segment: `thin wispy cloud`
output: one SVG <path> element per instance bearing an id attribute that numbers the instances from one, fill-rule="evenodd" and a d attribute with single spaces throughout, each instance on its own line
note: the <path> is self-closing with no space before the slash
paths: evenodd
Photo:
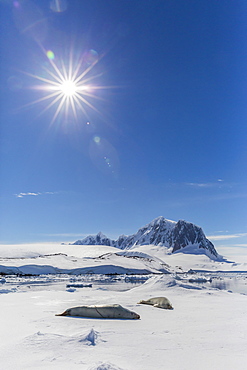
<path id="1" fill-rule="evenodd" d="M 211 235 L 207 236 L 208 239 L 213 240 L 225 240 L 238 238 L 247 236 L 247 233 L 235 233 L 237 234 L 233 234 L 217 235 Z"/>
<path id="2" fill-rule="evenodd" d="M 94 235 L 95 233 L 90 234 L 76 233 L 52 233 L 48 234 L 40 234 L 44 236 L 57 237 L 78 237 L 83 238 L 89 235 Z"/>
<path id="3" fill-rule="evenodd" d="M 165 187 L 172 188 L 176 187 L 178 188 L 182 188 L 187 187 L 185 188 L 200 189 L 225 189 L 229 190 L 241 188 L 244 184 L 239 183 L 227 182 L 221 179 L 219 179 L 213 182 L 180 182 L 182 183 L 168 182 L 162 185 Z"/>
<path id="4" fill-rule="evenodd" d="M 15 194 L 14 195 L 18 198 L 22 198 L 28 196 L 32 196 L 47 195 L 57 194 L 57 192 L 24 192 L 26 193 L 22 192 L 21 193 Z"/>
<path id="5" fill-rule="evenodd" d="M 196 188 L 215 188 L 230 187 L 230 188 L 234 185 L 231 183 L 225 183 L 224 180 L 220 179 L 216 180 L 218 181 L 212 182 L 199 183 L 193 182 L 185 183 L 186 186 L 188 186 Z"/>
<path id="6" fill-rule="evenodd" d="M 185 183 L 185 185 L 192 187 L 202 188 L 206 188 L 218 186 L 220 185 L 217 183 Z"/>

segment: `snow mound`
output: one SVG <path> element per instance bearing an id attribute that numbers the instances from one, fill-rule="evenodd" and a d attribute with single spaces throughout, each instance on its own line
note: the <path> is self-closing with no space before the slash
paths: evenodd
<path id="1" fill-rule="evenodd" d="M 58 269 L 55 267 L 48 265 L 39 265 L 31 264 L 29 265 L 24 265 L 20 267 L 21 273 L 25 275 L 32 275 L 49 274 L 54 274 L 59 273 Z"/>
<path id="2" fill-rule="evenodd" d="M 165 291 L 174 287 L 175 288 L 179 288 L 190 289 L 201 290 L 205 288 L 202 286 L 197 286 L 185 279 L 182 279 L 178 276 L 174 276 L 172 277 L 168 275 L 162 275 L 160 276 L 154 276 L 148 279 L 145 283 L 138 287 L 133 289 L 140 291 L 146 291 L 150 292 L 159 291 Z"/>
<path id="3" fill-rule="evenodd" d="M 164 275 L 160 276 L 154 276 L 150 278 L 144 283 L 140 286 L 136 288 L 131 289 L 133 290 L 134 289 L 140 291 L 144 291 L 149 290 L 147 291 L 163 290 L 173 287 L 177 285 L 177 283 L 174 277 L 170 277 L 169 275 Z"/>
<path id="4" fill-rule="evenodd" d="M 210 278 L 203 277 L 201 276 L 197 276 L 199 277 L 189 278 L 189 280 L 187 280 L 191 283 L 203 283 L 210 282 L 213 280 Z"/>
<path id="5" fill-rule="evenodd" d="M 99 363 L 99 364 L 89 368 L 88 370 L 124 370 L 120 368 L 115 365 L 112 364 L 108 362 L 106 363 Z"/>
<path id="6" fill-rule="evenodd" d="M 186 283 L 188 284 L 180 283 L 179 285 L 181 288 L 188 289 L 201 290 L 205 288 L 201 286 L 196 286 L 192 284 Z"/>
<path id="7" fill-rule="evenodd" d="M 93 327 L 90 332 L 84 337 L 79 340 L 79 342 L 85 342 L 89 344 L 91 343 L 91 345 L 95 345 L 96 344 L 96 340 L 98 336 L 98 334 L 94 331 Z"/>
<path id="8" fill-rule="evenodd" d="M 173 251 L 173 254 L 180 253 L 195 255 L 206 255 L 209 259 L 217 261 L 222 261 L 222 257 L 223 258 L 221 255 L 212 253 L 209 249 L 200 247 L 200 243 L 195 243 L 193 244 L 189 243 L 189 244 L 182 248 Z"/>
<path id="9" fill-rule="evenodd" d="M 113 265 L 123 265 L 121 266 L 127 265 L 132 266 L 132 268 L 140 266 L 150 272 L 157 273 L 170 273 L 171 271 L 170 266 L 161 259 L 157 257 L 149 255 L 149 254 L 138 251 L 127 250 L 123 250 L 116 253 L 107 253 L 100 256 L 95 260 L 111 260 Z"/>
<path id="10" fill-rule="evenodd" d="M 35 349 L 44 349 L 57 348 L 70 347 L 74 349 L 78 346 L 83 345 L 93 346 L 97 343 L 98 333 L 92 329 L 90 331 L 80 335 L 68 336 L 58 334 L 48 333 L 44 333 L 38 332 L 25 338 L 24 344 L 35 347 Z"/>
<path id="11" fill-rule="evenodd" d="M 122 251 L 115 253 L 116 255 L 121 256 L 132 258 L 141 258 L 150 261 L 158 260 L 162 262 L 164 262 L 159 259 L 154 257 L 149 255 L 149 254 L 141 252 L 128 250 L 123 250 L 125 251 Z"/>

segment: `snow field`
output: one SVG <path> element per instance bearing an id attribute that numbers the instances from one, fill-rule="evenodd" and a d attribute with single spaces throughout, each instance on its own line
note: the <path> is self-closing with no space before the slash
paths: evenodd
<path id="1" fill-rule="evenodd" d="M 247 338 L 247 296 L 236 293 L 231 293 L 210 289 L 193 289 L 193 285 L 188 284 L 186 289 L 180 286 L 180 282 L 164 275 L 152 278 L 141 286 L 125 292 L 114 292 L 94 288 L 87 290 L 76 290 L 72 293 L 64 291 L 49 291 L 49 285 L 46 290 L 38 291 L 15 292 L 0 295 L 1 305 L 1 314 L 0 318 L 1 336 L 0 355 L 2 367 L 6 370 L 19 369 L 42 369 L 123 370 L 145 370 L 166 368 L 172 370 L 214 369 L 221 370 L 242 370 L 247 358 L 246 352 Z M 54 316 L 70 307 L 87 304 L 105 304 L 107 303 L 117 303 L 140 314 L 142 320 L 120 320 L 58 317 Z M 138 305 L 139 300 L 156 296 L 166 296 L 174 306 L 174 310 L 165 310 L 145 305 Z"/>

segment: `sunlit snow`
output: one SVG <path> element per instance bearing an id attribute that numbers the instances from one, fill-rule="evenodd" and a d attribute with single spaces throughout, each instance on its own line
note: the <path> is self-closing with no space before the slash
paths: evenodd
<path id="1" fill-rule="evenodd" d="M 160 246 L 139 246 L 130 251 L 122 251 L 116 248 L 104 246 L 89 246 L 46 244 L 35 245 L 2 246 L 1 272 L 13 275 L 2 275 L 0 282 L 1 316 L 0 320 L 2 341 L 0 347 L 1 366 L 5 369 L 43 369 L 124 370 L 138 370 L 161 369 L 165 367 L 172 370 L 191 369 L 242 369 L 247 360 L 246 353 L 247 329 L 246 316 L 247 312 L 246 277 L 246 264 L 232 261 L 218 262 L 210 260 L 206 255 L 191 255 L 180 253 L 168 256 Z M 124 320 L 60 317 L 54 316 L 68 308 L 83 305 L 100 305 L 102 304 L 118 304 L 140 315 L 141 320 Z M 168 310 L 137 304 L 141 300 L 165 295 L 171 302 L 174 309 Z M 241 292 L 230 291 L 225 279 L 229 281 L 238 279 L 242 282 Z M 95 270 L 98 274 L 77 275 L 85 268 Z M 109 265 L 116 275 L 103 275 L 110 272 Z M 161 267 L 166 269 L 167 274 L 157 270 Z M 202 271 L 192 273 L 189 269 Z"/>

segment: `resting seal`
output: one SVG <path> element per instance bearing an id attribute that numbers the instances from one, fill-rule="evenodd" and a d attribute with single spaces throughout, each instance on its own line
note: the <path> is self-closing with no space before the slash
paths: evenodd
<path id="1" fill-rule="evenodd" d="M 151 298 L 145 301 L 146 300 L 142 300 L 138 303 L 140 304 L 144 304 L 153 305 L 155 307 L 166 309 L 173 309 L 173 308 L 169 300 L 165 297 L 154 297 L 156 298 Z"/>
<path id="2" fill-rule="evenodd" d="M 118 304 L 112 304 L 110 305 L 99 305 L 81 306 L 70 308 L 66 310 L 63 313 L 55 315 L 58 316 L 74 316 L 81 317 L 100 318 L 104 318 L 127 319 L 140 319 L 140 316 L 136 313 L 125 308 Z"/>

